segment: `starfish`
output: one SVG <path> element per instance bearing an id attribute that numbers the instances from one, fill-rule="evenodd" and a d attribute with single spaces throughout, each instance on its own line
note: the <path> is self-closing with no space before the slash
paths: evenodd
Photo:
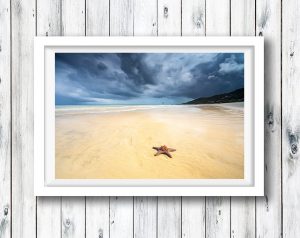
<path id="1" fill-rule="evenodd" d="M 161 154 L 164 154 L 168 156 L 170 158 L 172 158 L 172 155 L 169 153 L 172 152 L 176 151 L 175 149 L 169 148 L 165 145 L 164 145 L 160 147 L 153 147 L 153 149 L 157 150 L 157 153 L 154 155 L 157 156 Z"/>

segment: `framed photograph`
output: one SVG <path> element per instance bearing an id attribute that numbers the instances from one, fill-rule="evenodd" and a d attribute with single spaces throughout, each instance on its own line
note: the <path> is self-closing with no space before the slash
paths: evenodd
<path id="1" fill-rule="evenodd" d="M 36 37 L 34 44 L 35 70 L 34 87 L 34 189 L 36 196 L 262 196 L 264 192 L 264 83 L 263 73 L 264 61 L 263 37 Z"/>

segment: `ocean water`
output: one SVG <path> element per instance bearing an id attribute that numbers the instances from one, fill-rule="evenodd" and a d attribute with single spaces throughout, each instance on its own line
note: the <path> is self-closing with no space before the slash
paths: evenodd
<path id="1" fill-rule="evenodd" d="M 158 109 L 170 109 L 174 110 L 183 108 L 188 109 L 191 111 L 199 112 L 201 109 L 201 107 L 207 107 L 209 104 L 204 104 L 202 105 L 70 105 L 56 106 L 55 109 L 56 116 L 68 115 L 87 114 L 91 114 L 112 113 L 125 112 L 145 110 Z M 234 110 L 238 109 L 243 110 L 244 104 L 242 101 L 237 103 L 215 104 L 210 104 L 211 105 L 219 107 L 227 108 L 228 110 L 232 109 Z"/>

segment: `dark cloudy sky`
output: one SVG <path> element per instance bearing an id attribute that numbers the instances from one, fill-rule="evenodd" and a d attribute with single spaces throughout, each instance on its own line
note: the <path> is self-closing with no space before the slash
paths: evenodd
<path id="1" fill-rule="evenodd" d="M 184 102 L 201 97 L 214 95 L 232 91 L 236 89 L 244 87 L 244 55 L 240 53 L 131 53 L 55 53 L 55 74 L 56 90 L 55 95 L 56 105 L 105 104 L 175 104 Z"/>

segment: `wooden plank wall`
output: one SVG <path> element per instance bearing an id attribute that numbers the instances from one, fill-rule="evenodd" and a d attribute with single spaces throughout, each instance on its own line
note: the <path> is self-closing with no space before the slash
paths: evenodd
<path id="1" fill-rule="evenodd" d="M 300 5 L 299 0 L 119 0 L 0 0 L 0 237 L 48 238 L 69 237 L 130 238 L 229 237 L 284 237 L 289 238 L 300 237 L 300 189 L 298 185 L 300 177 L 299 159 L 300 125 L 300 45 Z M 265 196 L 260 198 L 200 197 L 88 197 L 64 198 L 60 197 L 34 198 L 33 192 L 33 40 L 34 35 L 45 36 L 117 36 L 121 35 L 132 36 L 161 36 L 176 35 L 181 36 L 254 35 L 265 36 Z"/>

